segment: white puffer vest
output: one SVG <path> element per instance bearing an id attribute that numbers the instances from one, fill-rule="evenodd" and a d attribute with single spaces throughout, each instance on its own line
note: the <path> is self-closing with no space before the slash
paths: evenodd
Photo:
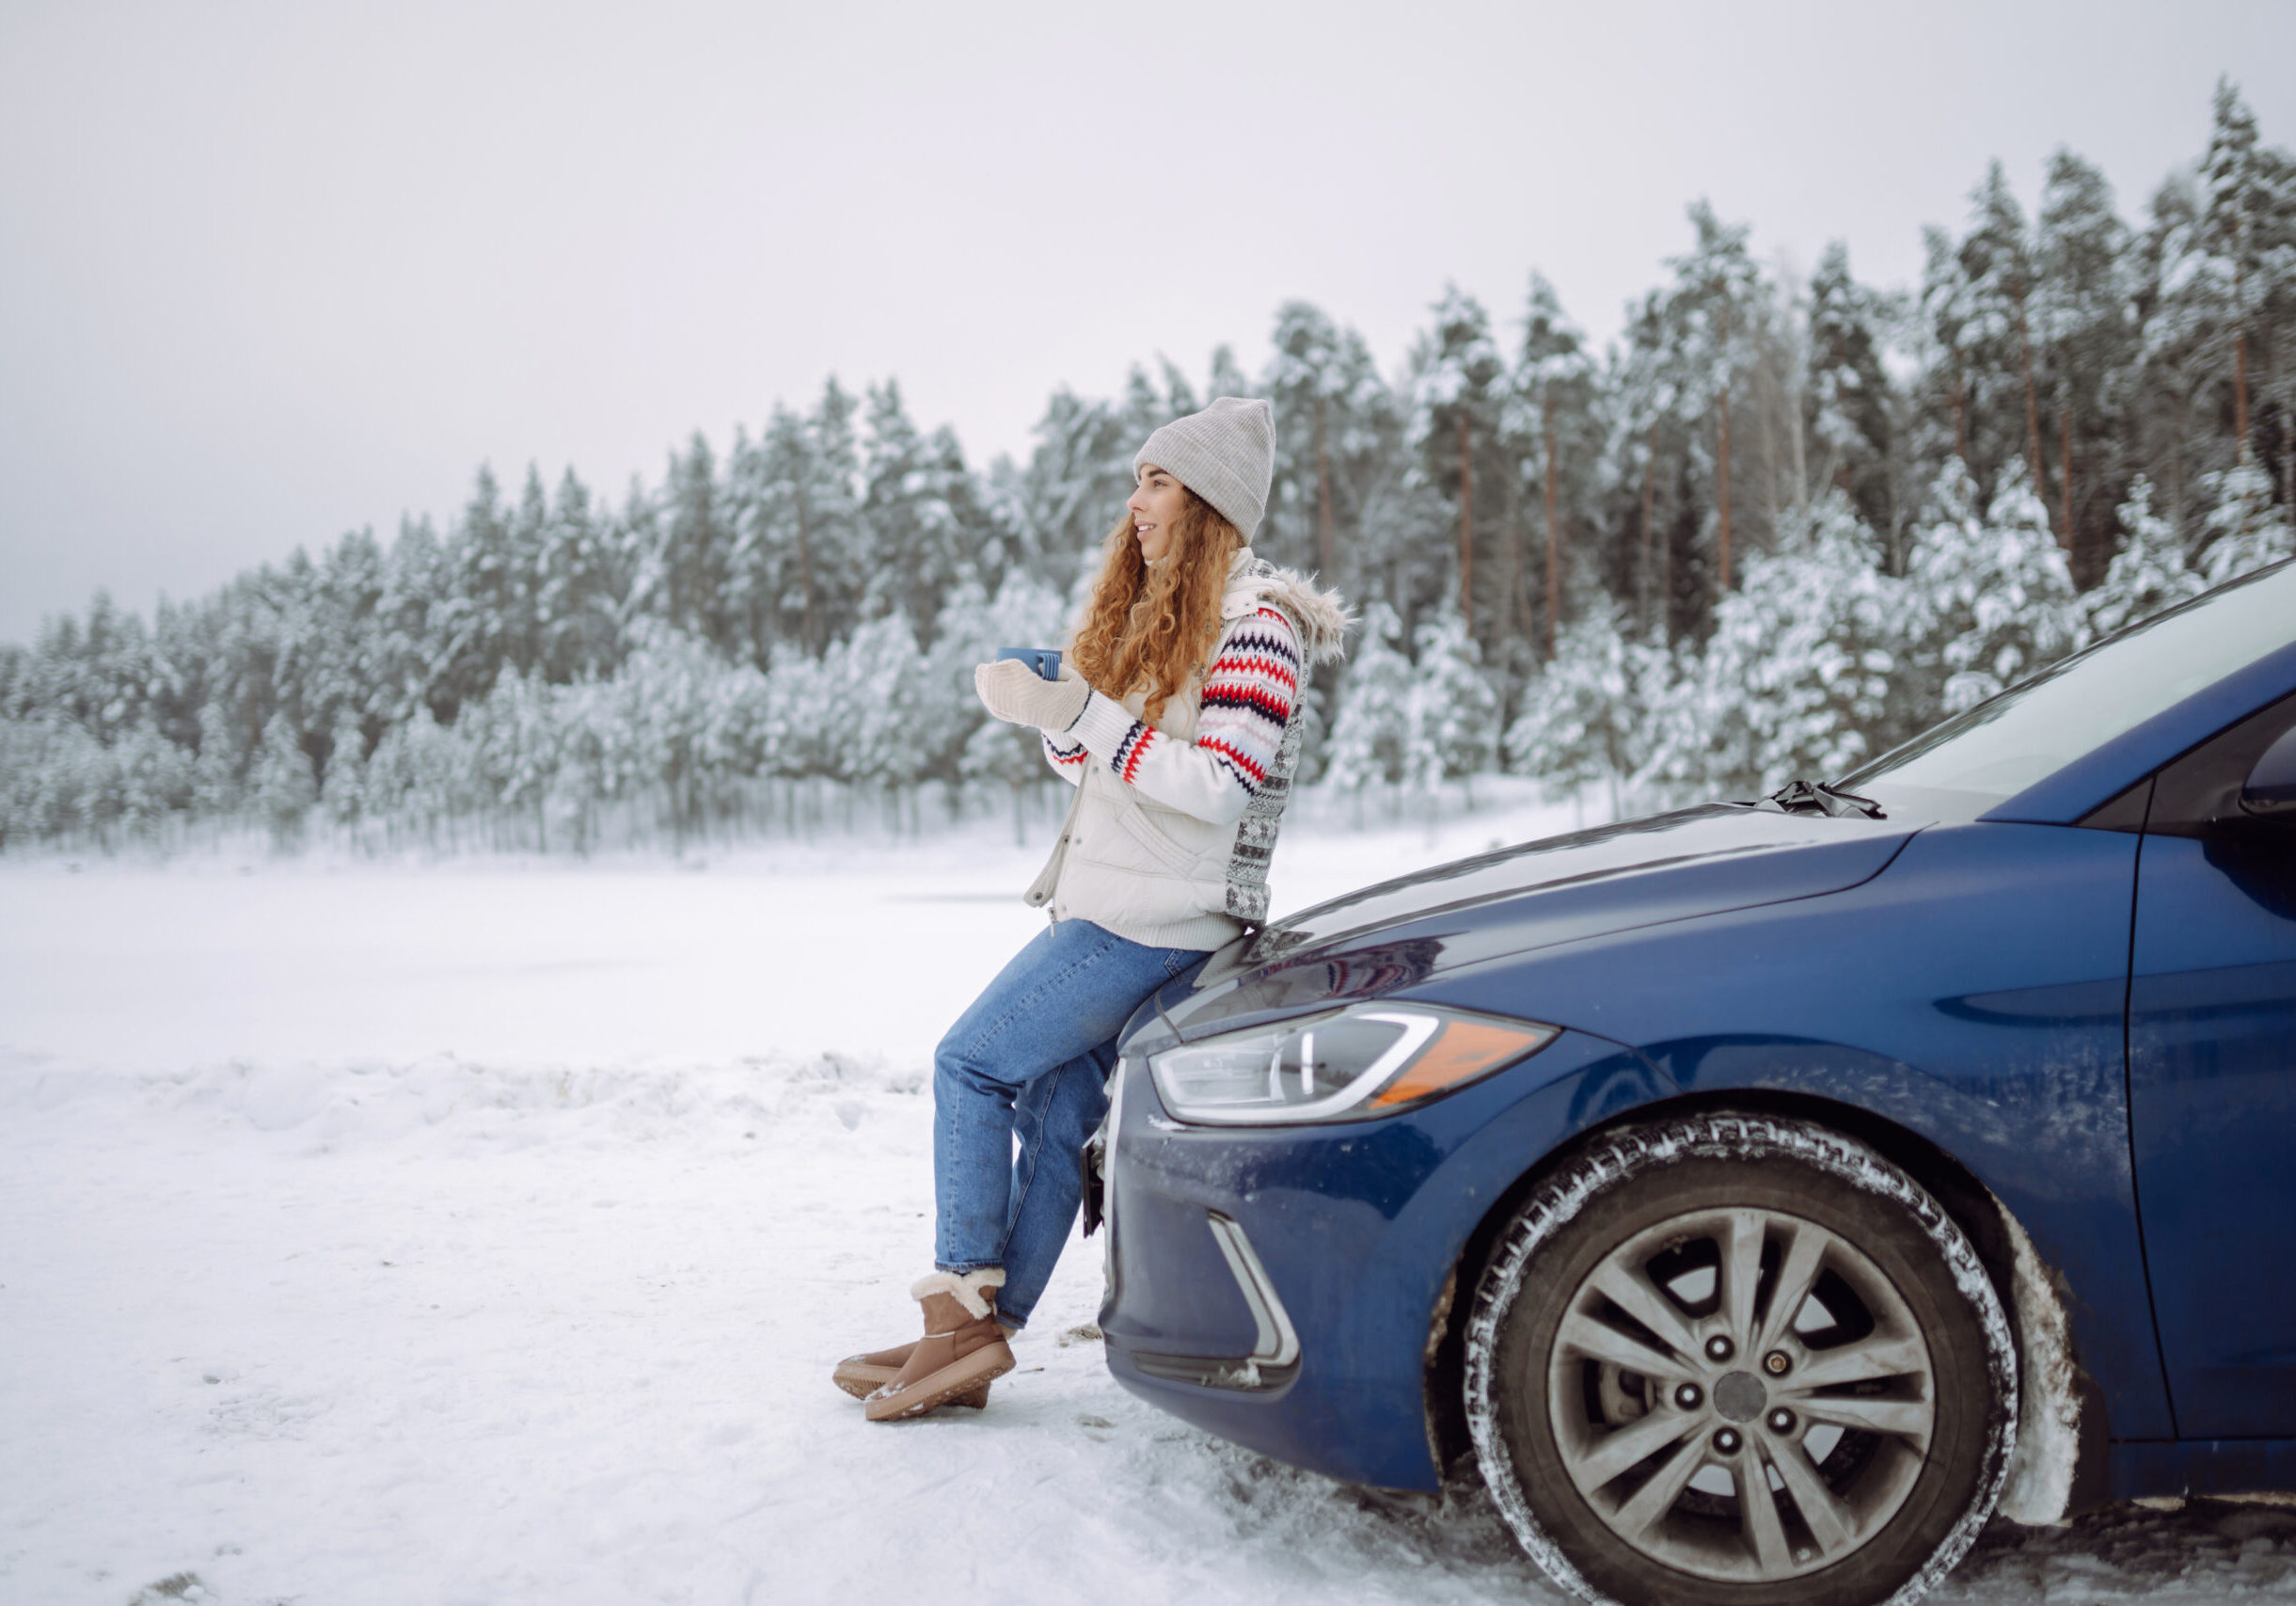
<path id="1" fill-rule="evenodd" d="M 1205 950 L 1219 947 L 1265 918 L 1268 903 L 1267 872 L 1299 752 L 1306 672 L 1316 663 L 1338 655 L 1349 616 L 1336 593 L 1320 589 L 1306 577 L 1259 562 L 1246 548 L 1234 562 L 1222 603 L 1223 633 L 1209 660 L 1216 660 L 1234 629 L 1265 604 L 1280 611 L 1291 624 L 1301 652 L 1301 696 L 1294 696 L 1276 755 L 1239 820 L 1217 824 L 1158 803 L 1118 776 L 1108 762 L 1087 754 L 1069 814 L 1050 858 L 1026 895 L 1029 904 L 1047 908 L 1053 920 L 1084 919 L 1146 946 Z M 1167 739 L 1189 743 L 1196 736 L 1204 670 L 1201 666 L 1168 701 L 1155 728 Z M 1134 719 L 1144 718 L 1144 695 L 1136 692 L 1122 701 Z"/>

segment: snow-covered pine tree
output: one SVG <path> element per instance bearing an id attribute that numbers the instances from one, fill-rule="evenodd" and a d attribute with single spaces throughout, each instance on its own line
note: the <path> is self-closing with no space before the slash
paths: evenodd
<path id="1" fill-rule="evenodd" d="M 1982 518 L 1974 511 L 1974 485 L 1957 464 L 1948 466 L 1936 491 L 1938 515 L 1919 534 L 1909 554 L 1907 595 L 1917 642 L 1899 692 L 1912 691 L 1940 716 L 1967 708 L 2055 660 L 2078 644 L 2081 618 L 2064 552 L 2050 530 L 2047 516 L 2019 467 L 2014 463 Z"/>
<path id="2" fill-rule="evenodd" d="M 1852 273 L 1845 242 L 1829 243 L 1811 281 L 1808 318 L 1809 367 L 1805 384 L 1810 433 L 1814 448 L 1812 476 L 1815 486 L 1836 488 L 1845 494 L 1868 528 L 1886 537 L 1892 530 L 1895 514 L 1892 474 L 1893 393 L 1882 355 L 1892 310 L 1887 298 L 1858 283 Z"/>
<path id="3" fill-rule="evenodd" d="M 1674 716 L 1702 734 L 1708 767 L 1704 781 L 1713 790 L 1738 798 L 1766 795 L 1794 779 L 1833 780 L 1911 731 L 1892 720 L 1892 683 L 1902 648 L 1903 584 L 1881 572 L 1879 545 L 1838 488 L 1781 524 L 1779 550 L 1749 559 L 1740 588 L 1716 605 L 1713 632 L 1694 668 L 1676 688 L 1686 704 Z"/>
<path id="4" fill-rule="evenodd" d="M 619 588 L 611 551 L 594 509 L 589 490 L 569 467 L 563 473 L 543 526 L 540 551 L 536 564 L 537 668 L 550 682 L 560 684 L 607 672 L 619 658 Z"/>
<path id="5" fill-rule="evenodd" d="M 1291 301 L 1278 309 L 1263 389 L 1273 401 L 1276 432 L 1276 461 L 1267 521 L 1256 544 L 1275 562 L 1317 570 L 1330 581 L 1338 581 L 1360 566 L 1361 518 L 1374 481 L 1384 469 L 1397 430 L 1394 402 L 1361 335 L 1339 327 L 1322 310 L 1305 301 Z"/>
<path id="6" fill-rule="evenodd" d="M 736 424 L 725 469 L 724 515 L 729 533 L 727 605 L 735 619 L 743 660 L 758 666 L 769 661 L 771 646 L 782 631 L 775 530 L 781 497 L 768 463 L 765 438 L 752 438 L 744 425 Z M 777 415 L 786 418 L 786 407 L 777 407 Z"/>
<path id="7" fill-rule="evenodd" d="M 897 382 L 888 381 L 869 388 L 861 517 L 866 549 L 864 610 L 873 616 L 899 611 L 922 627 L 929 640 L 946 597 L 969 567 L 967 536 L 953 499 L 965 475 L 961 460 L 951 466 L 935 444 L 921 435 L 906 411 Z"/>
<path id="8" fill-rule="evenodd" d="M 556 690 L 537 676 L 515 674 L 504 678 L 483 703 L 464 716 L 479 747 L 488 804 L 508 811 L 519 832 L 530 825 L 532 846 L 543 852 L 573 844 L 553 842 L 553 817 L 563 817 L 566 803 L 562 785 L 562 763 L 564 741 Z"/>
<path id="9" fill-rule="evenodd" d="M 2214 586 L 2296 553 L 2296 531 L 2291 530 L 2288 510 L 2272 503 L 2271 480 L 2255 461 L 2245 461 L 2204 480 L 2203 492 L 2211 505 L 2205 516 L 2197 563 L 2209 585 Z"/>
<path id="10" fill-rule="evenodd" d="M 2296 294 L 2296 168 L 2283 152 L 2262 146 L 2256 118 L 2229 79 L 2220 79 L 2214 97 L 2212 135 L 2200 170 L 2203 201 L 2196 232 L 2220 311 L 2219 385 L 2229 382 L 2233 468 L 2245 467 L 2255 450 L 2253 369 L 2270 348 L 2268 309 Z M 2290 390 L 2287 375 L 2278 375 L 2284 405 Z M 2292 470 L 2290 500 L 2296 502 L 2296 470 Z"/>
<path id="11" fill-rule="evenodd" d="M 2200 593 L 2208 583 L 2187 563 L 2181 543 L 2168 521 L 2153 510 L 2153 485 L 2147 477 L 2138 476 L 2116 517 L 2124 540 L 2120 549 L 2112 559 L 2101 582 L 2081 597 L 2088 639 L 2100 639 Z"/>
<path id="12" fill-rule="evenodd" d="M 2115 500 L 2128 476 L 2123 464 L 2126 433 L 2124 376 L 2135 356 L 2137 334 L 2127 265 L 2129 231 L 2114 211 L 2113 190 L 2098 167 L 2062 149 L 2051 160 L 2036 222 L 2035 285 L 2030 301 L 2045 458 L 2054 476 L 2051 501 L 2055 530 L 2066 546 L 2076 580 L 2095 579 L 2107 561 Z"/>
<path id="13" fill-rule="evenodd" d="M 907 615 L 897 612 L 863 622 L 822 660 L 832 668 L 838 736 L 831 750 L 839 767 L 831 772 L 849 786 L 882 787 L 897 795 L 917 785 L 933 768 L 943 767 L 937 739 L 942 732 L 925 718 L 927 709 L 940 714 L 946 710 L 928 692 L 925 662 Z"/>
<path id="14" fill-rule="evenodd" d="M 324 554 L 318 568 L 315 608 L 319 628 L 309 655 L 311 676 L 304 696 L 305 717 L 312 728 L 331 730 L 346 719 L 362 730 L 369 720 L 378 718 L 380 666 L 385 654 L 385 559 L 370 529 L 348 532 Z"/>
<path id="15" fill-rule="evenodd" d="M 1486 606 L 1478 616 L 1479 595 L 1496 588 L 1487 559 L 1479 574 L 1476 556 L 1493 548 L 1489 531 L 1501 527 L 1504 486 L 1512 481 L 1513 470 L 1503 455 L 1499 431 L 1506 365 L 1491 334 L 1489 315 L 1476 299 L 1450 285 L 1433 309 L 1434 324 L 1413 355 L 1410 432 L 1416 472 L 1449 505 L 1453 520 L 1455 559 L 1450 597 L 1471 636 L 1495 630 L 1495 612 Z"/>
<path id="16" fill-rule="evenodd" d="M 195 807 L 204 817 L 217 821 L 230 816 L 241 805 L 245 755 L 242 752 L 230 709 L 220 698 L 210 698 L 199 709 L 199 737 L 194 767 Z"/>
<path id="17" fill-rule="evenodd" d="M 443 628 L 434 683 L 443 716 L 450 716 L 462 702 L 483 696 L 511 656 L 511 644 L 525 633 L 526 600 L 520 594 L 521 565 L 512 545 L 509 524 L 491 469 L 482 465 L 460 525 L 447 549 L 448 587 L 440 611 Z"/>
<path id="18" fill-rule="evenodd" d="M 298 743 L 323 740 L 329 718 L 327 671 L 336 652 L 334 622 L 326 617 L 318 570 L 305 549 L 298 547 L 277 569 L 266 565 L 258 578 L 261 605 L 267 616 L 261 629 L 271 650 L 268 665 L 258 669 L 257 679 L 265 693 L 260 699 L 266 720 L 273 711 L 285 713 Z"/>
<path id="19" fill-rule="evenodd" d="M 77 764 L 72 750 L 95 746 L 93 737 L 59 717 L 44 710 L 0 720 L 0 848 L 62 838 L 76 825 Z"/>
<path id="20" fill-rule="evenodd" d="M 451 709 L 451 692 L 438 677 L 446 659 L 451 585 L 449 560 L 428 519 L 404 518 L 385 560 L 374 664 L 375 683 L 370 692 L 370 708 L 388 726 L 411 719 L 418 708 Z"/>
<path id="21" fill-rule="evenodd" d="M 950 571 L 958 584 L 970 577 L 994 592 L 1016 568 L 1027 566 L 1020 534 L 1003 516 L 1000 503 L 990 493 L 983 477 L 972 468 L 954 427 L 944 422 L 926 440 L 925 465 L 927 486 L 940 504 L 949 509 L 955 555 Z M 942 621 L 936 616 L 926 634 L 926 640 L 938 634 Z"/>
<path id="22" fill-rule="evenodd" d="M 1539 658 L 1551 659 L 1557 649 L 1573 575 L 1572 531 L 1586 528 L 1578 515 L 1603 433 L 1596 410 L 1596 377 L 1581 333 L 1565 314 L 1554 288 L 1543 275 L 1533 273 L 1525 314 L 1524 336 L 1504 411 L 1504 428 L 1523 481 L 1513 487 L 1518 502 L 1536 507 L 1535 517 L 1519 510 L 1508 522 L 1512 541 L 1506 561 L 1510 632 L 1535 641 Z M 1537 532 L 1537 559 L 1524 550 L 1523 534 L 1533 527 Z"/>
<path id="23" fill-rule="evenodd" d="M 1505 737 L 1509 770 L 1538 778 L 1550 796 L 1574 795 L 1591 784 L 1607 786 L 1612 817 L 1620 814 L 1622 781 L 1639 767 L 1638 739 L 1645 726 L 1638 650 L 1622 634 L 1616 609 L 1607 606 L 1577 612 L 1563 628 L 1555 655 L 1524 688 L 1520 712 Z"/>
<path id="24" fill-rule="evenodd" d="M 188 755 L 197 753 L 199 740 L 199 712 L 209 694 L 210 667 L 202 636 L 206 610 L 197 605 L 177 605 L 163 594 L 156 601 L 151 635 L 150 716 L 153 727 Z M 0 715 L 14 708 L 14 699 L 0 690 Z M 366 664 L 371 676 L 378 671 L 372 659 Z M 0 670 L 0 684 L 8 680 L 7 673 Z"/>
<path id="25" fill-rule="evenodd" d="M 1036 442 L 1025 468 L 1004 467 L 996 476 L 999 506 L 1004 519 L 1016 530 L 1021 563 L 1046 583 L 1066 590 L 1080 575 L 1095 569 L 1097 550 L 1114 525 L 1134 485 L 1130 459 L 1146 435 L 1134 436 L 1116 410 L 1104 402 L 1081 399 L 1063 387 L 1054 392 L 1034 429 Z"/>
<path id="26" fill-rule="evenodd" d="M 250 778 L 251 799 L 276 847 L 283 851 L 299 845 L 312 805 L 317 802 L 318 793 L 309 758 L 302 749 L 292 723 L 283 711 L 273 715 L 266 724 Z"/>
<path id="27" fill-rule="evenodd" d="M 728 604 L 742 658 L 761 665 L 770 660 L 778 644 L 790 643 L 815 655 L 847 631 L 859 613 L 871 568 L 859 500 L 861 460 L 852 422 L 855 404 L 832 377 L 812 413 L 803 415 L 777 403 L 765 432 L 755 443 L 737 442 L 725 477 L 723 519 L 728 531 Z"/>
<path id="28" fill-rule="evenodd" d="M 775 692 L 765 676 L 746 664 L 728 664 L 705 641 L 646 618 L 632 630 L 633 649 L 612 685 L 614 708 L 610 723 L 620 735 L 620 751 L 609 754 L 608 764 L 630 792 L 649 792 L 661 799 L 675 845 L 681 850 L 715 819 L 728 815 L 742 785 L 757 774 L 768 752 L 768 717 L 775 709 Z M 792 646 L 786 660 L 815 676 L 821 666 Z"/>
<path id="29" fill-rule="evenodd" d="M 644 569 L 652 583 L 632 600 L 639 610 L 731 653 L 740 646 L 731 603 L 731 558 L 735 541 L 717 472 L 716 460 L 705 437 L 697 430 L 684 453 L 672 453 L 658 501 L 658 513 L 652 529 L 658 546 Z"/>
<path id="30" fill-rule="evenodd" d="M 329 823 L 347 832 L 355 832 L 362 818 L 364 796 L 364 737 L 356 719 L 347 708 L 338 715 L 332 733 L 319 800 Z"/>
<path id="31" fill-rule="evenodd" d="M 161 828 L 169 821 L 182 819 L 188 815 L 193 796 L 193 757 L 189 751 L 171 741 L 148 724 L 129 732 L 114 749 L 125 778 L 130 805 L 129 825 L 134 834 L 147 840 L 155 839 Z"/>
<path id="32" fill-rule="evenodd" d="M 1638 633 L 1664 641 L 1671 628 L 1672 521 L 1666 499 L 1681 479 L 1674 467 L 1686 453 L 1679 414 L 1676 374 L 1668 357 L 1663 301 L 1654 290 L 1630 308 L 1622 344 L 1613 347 L 1605 378 L 1605 407 L 1610 431 L 1606 452 L 1607 471 L 1631 511 L 1616 543 L 1622 549 L 1614 564 L 1621 597 Z"/>
<path id="33" fill-rule="evenodd" d="M 867 538 L 860 517 L 861 449 L 853 421 L 857 402 L 831 377 L 805 424 L 806 453 L 800 462 L 816 585 L 820 588 L 823 609 L 821 644 L 844 635 L 859 618 L 867 578 L 863 570 Z"/>
<path id="34" fill-rule="evenodd" d="M 1164 384 L 1164 409 L 1168 420 L 1199 411 L 1203 405 L 1184 373 L 1167 357 L 1160 357 L 1159 362 Z"/>
<path id="35" fill-rule="evenodd" d="M 1410 752 L 1415 668 L 1401 649 L 1401 626 L 1393 609 L 1383 601 L 1374 601 L 1364 612 L 1360 637 L 1340 687 L 1339 708 L 1327 749 L 1325 783 L 1355 793 L 1359 819 L 1362 792 L 1375 784 L 1398 785 L 1403 781 Z"/>
<path id="36" fill-rule="evenodd" d="M 1968 460 L 1981 495 L 1998 493 L 2012 465 L 2022 466 L 2025 485 L 2035 500 L 2046 481 L 2041 453 L 2030 299 L 2035 278 L 2032 241 L 2024 215 L 2000 162 L 1995 161 L 1971 197 L 1971 225 L 1956 249 L 1965 317 L 1959 330 L 1958 350 L 1966 374 Z"/>
<path id="37" fill-rule="evenodd" d="M 1747 247 L 1748 225 L 1722 223 L 1708 202 L 1701 199 L 1687 210 L 1696 237 L 1690 250 L 1667 262 L 1674 277 L 1662 297 L 1663 351 L 1686 448 L 1681 478 L 1705 499 L 1712 518 L 1699 517 L 1687 494 L 1677 517 L 1681 531 L 1707 535 L 1688 552 L 1675 552 L 1677 607 L 1686 602 L 1692 623 L 1702 621 L 1714 600 L 1735 585 L 1739 548 L 1747 545 L 1743 508 L 1735 492 L 1745 432 L 1733 430 L 1733 407 L 1753 348 L 1751 335 L 1768 291 Z"/>
<path id="38" fill-rule="evenodd" d="M 1243 368 L 1229 344 L 1223 342 L 1215 346 L 1210 360 L 1205 393 L 1207 402 L 1223 397 L 1251 397 L 1263 393 Z"/>
<path id="39" fill-rule="evenodd" d="M 1925 462 L 1940 463 L 1949 455 L 1968 468 L 1974 451 L 1971 421 L 1972 380 L 1973 312 L 1970 283 L 1952 231 L 1932 223 L 1924 227 L 1924 270 L 1909 325 L 1919 361 L 1913 383 L 1918 403 L 1911 419 L 1915 437 L 1911 453 Z"/>
<path id="40" fill-rule="evenodd" d="M 1445 781 L 1461 781 L 1468 808 L 1473 808 L 1472 778 L 1496 767 L 1499 734 L 1497 697 L 1482 670 L 1480 650 L 1457 612 L 1445 608 L 1420 625 L 1416 634 L 1417 661 L 1409 693 L 1404 779 L 1408 789 L 1433 806 Z"/>
<path id="41" fill-rule="evenodd" d="M 817 652 L 827 640 L 827 596 L 815 549 L 817 543 L 811 446 L 800 416 L 778 403 L 766 431 L 753 451 L 736 457 L 729 481 L 736 532 L 735 578 L 737 603 L 749 617 L 752 662 L 767 663 L 781 644 L 793 642 L 801 651 Z"/>
<path id="42" fill-rule="evenodd" d="M 1160 390 L 1144 366 L 1135 362 L 1129 369 L 1120 407 L 1124 437 L 1135 447 L 1157 428 L 1186 412 L 1196 410 L 1196 396 L 1184 378 L 1167 359 L 1162 362 L 1167 388 Z M 1125 478 L 1131 478 L 1128 453 Z"/>
<path id="43" fill-rule="evenodd" d="M 543 612 L 544 562 L 549 524 L 548 500 L 536 464 L 530 461 L 517 502 L 507 517 L 507 541 L 514 580 L 511 593 L 517 598 L 516 616 L 503 644 L 506 665 L 523 674 L 531 671 L 541 659 L 546 624 Z"/>

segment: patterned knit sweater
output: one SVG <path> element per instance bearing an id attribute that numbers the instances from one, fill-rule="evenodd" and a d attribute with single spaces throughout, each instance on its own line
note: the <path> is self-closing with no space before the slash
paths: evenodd
<path id="1" fill-rule="evenodd" d="M 1227 627 L 1214 652 L 1201 689 L 1193 740 L 1181 740 L 1151 726 L 1113 698 L 1093 691 L 1078 722 L 1066 733 L 1044 736 L 1046 751 L 1057 771 L 1083 765 L 1094 754 L 1103 758 L 1113 775 L 1163 804 L 1213 824 L 1238 821 L 1269 778 L 1296 703 L 1303 672 L 1297 634 L 1282 611 L 1263 603 Z"/>
<path id="2" fill-rule="evenodd" d="M 1157 724 L 1148 723 L 1139 692 L 1120 700 L 1093 690 L 1073 724 L 1044 739 L 1047 761 L 1080 789 L 1069 821 L 1028 899 L 1059 919 L 1085 918 L 1138 943 L 1180 948 L 1216 948 L 1267 914 L 1267 873 L 1299 750 L 1301 689 L 1307 667 L 1338 653 L 1349 616 L 1338 598 L 1299 575 L 1271 567 L 1245 549 L 1235 560 L 1222 601 L 1222 633 L 1197 676 L 1168 701 Z"/>

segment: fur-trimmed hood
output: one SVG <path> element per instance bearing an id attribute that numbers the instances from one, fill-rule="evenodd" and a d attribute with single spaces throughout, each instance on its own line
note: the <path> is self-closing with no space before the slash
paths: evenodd
<path id="1" fill-rule="evenodd" d="M 1267 563 L 1245 547 L 1233 559 L 1222 607 L 1223 619 L 1240 618 L 1263 602 L 1280 608 L 1292 622 L 1307 667 L 1343 656 L 1345 633 L 1357 615 L 1336 590 L 1320 587 L 1312 577 Z"/>

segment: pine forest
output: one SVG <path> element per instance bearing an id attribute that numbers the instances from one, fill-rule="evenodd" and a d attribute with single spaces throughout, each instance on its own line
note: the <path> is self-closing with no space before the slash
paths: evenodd
<path id="1" fill-rule="evenodd" d="M 502 484 L 485 468 L 454 517 L 351 534 L 143 617 L 99 594 L 83 615 L 52 617 L 30 645 L 0 645 L 0 849 L 171 847 L 256 830 L 282 848 L 326 838 L 358 851 L 563 851 L 879 822 L 909 831 L 953 813 L 1040 813 L 1050 780 L 1030 735 L 989 720 L 971 693 L 970 668 L 999 645 L 1057 641 L 1131 489 L 1130 457 L 1149 430 L 1224 393 L 1272 398 L 1279 438 L 1260 555 L 1335 580 L 1362 612 L 1346 658 L 1310 689 L 1303 779 L 1392 816 L 1502 769 L 1628 810 L 1831 778 L 2101 635 L 2296 549 L 2296 166 L 2225 84 L 2206 151 L 2129 222 L 2098 169 L 2065 150 L 2049 161 L 2030 215 L 1998 163 L 1975 186 L 1958 228 L 1930 227 L 1919 286 L 1889 293 L 1861 282 L 1838 244 L 1803 278 L 1757 260 L 1745 226 L 1691 204 L 1683 246 L 1597 351 L 1538 275 L 1512 309 L 1445 293 L 1399 374 L 1383 374 L 1362 338 L 1311 304 L 1284 304 L 1256 369 L 1221 348 L 1204 375 L 1136 368 L 1120 398 L 1051 397 L 1026 459 L 971 466 L 953 433 L 920 429 L 894 379 L 774 408 L 757 430 L 673 450 L 662 480 L 607 498 L 571 471 Z"/>

